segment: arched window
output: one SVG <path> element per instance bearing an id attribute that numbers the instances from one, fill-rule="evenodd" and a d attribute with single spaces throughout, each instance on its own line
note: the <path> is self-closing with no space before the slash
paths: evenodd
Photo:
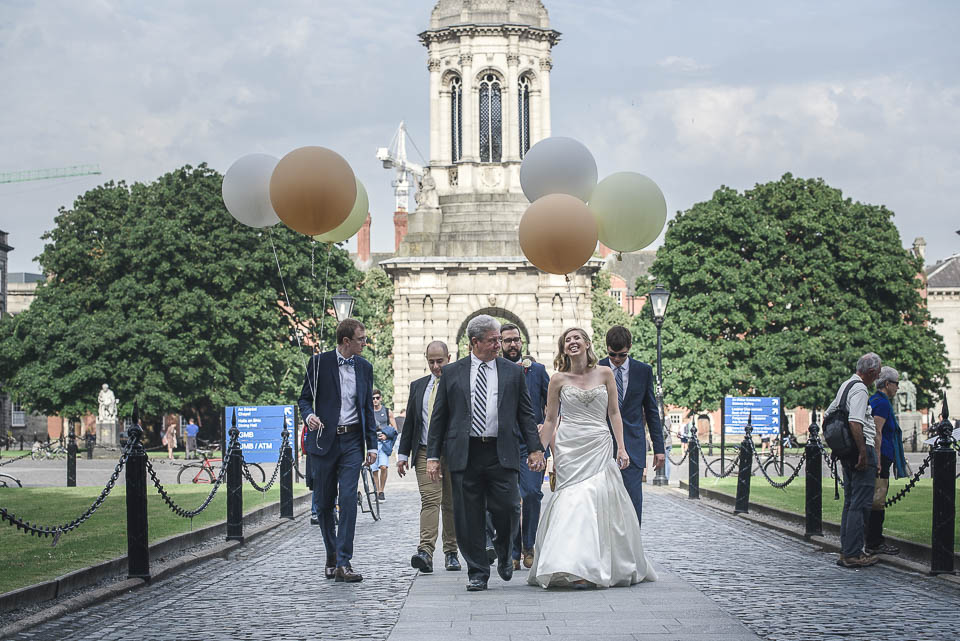
<path id="1" fill-rule="evenodd" d="M 480 83 L 479 108 L 480 150 L 480 162 L 500 162 L 502 150 L 502 122 L 501 87 L 499 79 L 493 74 L 486 74 Z"/>
<path id="2" fill-rule="evenodd" d="M 525 76 L 519 79 L 518 104 L 519 142 L 521 160 L 530 148 L 530 94 L 531 84 L 529 78 Z"/>
<path id="3" fill-rule="evenodd" d="M 460 160 L 462 156 L 462 83 L 459 77 L 454 77 L 450 83 L 451 105 L 450 123 L 451 125 L 451 161 L 456 162 Z"/>

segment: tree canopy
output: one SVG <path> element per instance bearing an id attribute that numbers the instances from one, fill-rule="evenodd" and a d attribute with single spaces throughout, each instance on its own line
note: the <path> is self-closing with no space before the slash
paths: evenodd
<path id="1" fill-rule="evenodd" d="M 49 279 L 38 287 L 34 303 L 22 314 L 0 320 L 0 378 L 11 395 L 33 412 L 73 416 L 96 412 L 99 386 L 106 381 L 118 396 L 120 414 L 129 416 L 135 399 L 148 417 L 176 411 L 214 419 L 226 404 L 288 404 L 298 397 L 310 341 L 297 349 L 296 328 L 306 335 L 317 333 L 313 319 L 321 315 L 324 273 L 329 264 L 328 295 L 344 288 L 353 293 L 363 277 L 342 248 L 327 248 L 281 225 L 259 231 L 236 222 L 224 208 L 221 197 L 222 176 L 204 165 L 177 169 L 148 184 L 108 183 L 79 196 L 71 209 L 61 209 L 39 260 Z M 379 313 L 379 289 L 359 294 L 358 313 L 368 318 Z M 335 319 L 327 317 L 324 337 L 327 349 L 332 345 Z"/>
<path id="2" fill-rule="evenodd" d="M 672 219 L 650 273 L 672 292 L 663 332 L 665 401 L 696 410 L 716 408 L 725 394 L 782 396 L 787 406 L 826 407 L 840 383 L 854 371 L 857 358 L 867 351 L 877 352 L 885 364 L 909 373 L 918 390 L 918 404 L 926 407 L 939 398 L 947 374 L 944 347 L 921 297 L 923 261 L 905 250 L 887 207 L 854 202 L 819 179 L 800 179 L 786 173 L 779 181 L 763 184 L 743 193 L 722 186 L 710 200 L 696 205 Z M 654 355 L 656 331 L 647 313 L 634 318 L 635 354 L 650 360 Z"/>

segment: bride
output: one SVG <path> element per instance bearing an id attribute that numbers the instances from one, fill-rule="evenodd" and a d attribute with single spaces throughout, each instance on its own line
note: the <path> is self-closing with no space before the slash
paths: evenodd
<path id="1" fill-rule="evenodd" d="M 535 547 L 536 552 L 527 583 L 545 588 L 553 586 L 596 587 L 628 586 L 643 581 L 656 581 L 656 574 L 644 555 L 636 513 L 618 470 L 630 465 L 626 451 L 614 377 L 609 367 L 597 367 L 598 361 L 585 331 L 579 328 L 569 328 L 560 336 L 555 364 L 556 374 L 550 379 L 545 420 L 540 434 L 544 446 L 553 442 L 556 487 L 540 520 Z M 606 419 L 610 421 L 617 446 L 617 457 L 613 458 L 613 445 Z M 562 404 L 562 422 L 557 418 Z"/>

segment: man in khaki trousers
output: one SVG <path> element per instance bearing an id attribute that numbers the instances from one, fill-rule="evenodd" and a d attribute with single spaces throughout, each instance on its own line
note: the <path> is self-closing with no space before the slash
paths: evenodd
<path id="1" fill-rule="evenodd" d="M 416 472 L 421 499 L 420 526 L 420 540 L 416 554 L 411 559 L 411 566 L 426 574 L 433 571 L 433 557 L 440 526 L 440 517 L 442 512 L 444 565 L 447 571 L 459 571 L 461 566 L 458 560 L 452 497 L 451 477 L 445 461 L 441 459 L 441 477 L 439 481 L 431 481 L 426 472 L 426 447 L 429 425 L 437 390 L 437 382 L 442 373 L 442 368 L 450 362 L 450 355 L 446 344 L 440 341 L 433 341 L 427 347 L 425 354 L 430 374 L 412 382 L 406 412 L 406 417 L 399 443 L 397 472 L 403 478 L 411 461 Z"/>

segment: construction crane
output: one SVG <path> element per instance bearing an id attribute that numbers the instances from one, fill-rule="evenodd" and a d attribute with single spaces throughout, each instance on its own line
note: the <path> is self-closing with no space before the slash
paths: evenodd
<path id="1" fill-rule="evenodd" d="M 85 164 L 59 168 L 17 171 L 13 172 L 0 173 L 0 183 L 9 183 L 52 179 L 91 175 L 98 175 L 102 173 L 98 164 Z"/>
<path id="2" fill-rule="evenodd" d="M 408 136 L 405 124 L 402 120 L 388 148 L 384 147 L 378 148 L 376 158 L 381 161 L 385 169 L 396 169 L 396 177 L 391 183 L 395 190 L 396 207 L 395 211 L 408 212 L 410 183 L 409 176 L 413 176 L 417 179 L 422 178 L 424 171 L 423 166 L 407 161 L 406 144 Z M 411 138 L 411 142 L 416 147 Z"/>

